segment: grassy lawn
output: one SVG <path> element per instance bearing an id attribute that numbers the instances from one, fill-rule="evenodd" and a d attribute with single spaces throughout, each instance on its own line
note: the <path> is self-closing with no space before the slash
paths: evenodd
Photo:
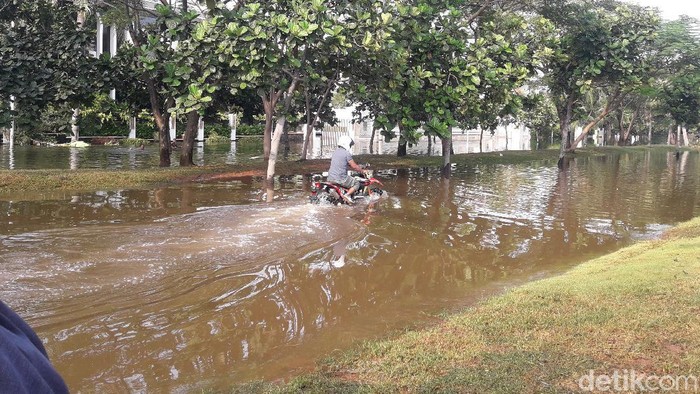
<path id="1" fill-rule="evenodd" d="M 583 375 L 613 375 L 635 372 L 636 376 L 700 376 L 700 219 L 694 219 L 670 231 L 660 240 L 639 243 L 580 265 L 563 275 L 526 284 L 460 313 L 449 316 L 437 325 L 404 333 L 388 339 L 364 343 L 353 350 L 322 361 L 315 373 L 299 377 L 283 386 L 259 383 L 234 388 L 233 392 L 442 392 L 505 393 L 580 392 L 579 381 Z M 584 387 L 589 387 L 589 379 L 583 379 Z"/>

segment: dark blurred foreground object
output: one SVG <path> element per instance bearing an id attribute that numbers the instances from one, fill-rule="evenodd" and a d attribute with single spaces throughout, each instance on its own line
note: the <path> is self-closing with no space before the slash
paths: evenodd
<path id="1" fill-rule="evenodd" d="M 50 362 L 42 342 L 30 326 L 4 303 L 0 300 L 0 393 L 29 393 L 33 394 L 52 393 L 68 393 L 68 389 L 63 380 Z"/>

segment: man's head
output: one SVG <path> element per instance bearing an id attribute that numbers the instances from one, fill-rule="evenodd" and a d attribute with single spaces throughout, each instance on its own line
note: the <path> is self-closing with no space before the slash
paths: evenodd
<path id="1" fill-rule="evenodd" d="M 349 136 L 348 135 L 344 135 L 339 138 L 338 142 L 338 146 L 343 148 L 349 152 L 350 152 L 352 147 L 354 143 L 353 139 Z"/>

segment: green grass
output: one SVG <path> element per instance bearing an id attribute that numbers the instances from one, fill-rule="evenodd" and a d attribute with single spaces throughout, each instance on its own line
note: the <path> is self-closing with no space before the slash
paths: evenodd
<path id="1" fill-rule="evenodd" d="M 665 375 L 700 375 L 700 224 L 699 218 L 671 230 L 662 240 L 643 242 L 585 263 L 560 276 L 526 284 L 474 307 L 448 317 L 436 325 L 404 333 L 389 339 L 364 343 L 353 350 L 322 362 L 315 373 L 299 377 L 282 386 L 238 386 L 237 391 L 274 392 L 440 392 L 507 393 L 578 392 L 578 379 L 590 370 L 610 376 L 616 370 L 634 370 L 638 373 Z"/>

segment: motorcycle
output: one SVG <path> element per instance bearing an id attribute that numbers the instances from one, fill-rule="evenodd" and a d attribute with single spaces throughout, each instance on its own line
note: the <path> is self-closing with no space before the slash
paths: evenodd
<path id="1" fill-rule="evenodd" d="M 349 203 L 342 197 L 349 189 L 332 182 L 324 181 L 322 175 L 316 174 L 312 178 L 310 202 L 315 203 L 327 202 L 336 205 Z M 357 174 L 352 175 L 359 181 L 359 188 L 350 197 L 353 203 L 358 200 L 367 199 L 371 200 L 382 197 L 386 192 L 382 189 L 383 185 L 379 180 L 373 177 L 372 171 L 368 171 L 367 177 Z"/>

